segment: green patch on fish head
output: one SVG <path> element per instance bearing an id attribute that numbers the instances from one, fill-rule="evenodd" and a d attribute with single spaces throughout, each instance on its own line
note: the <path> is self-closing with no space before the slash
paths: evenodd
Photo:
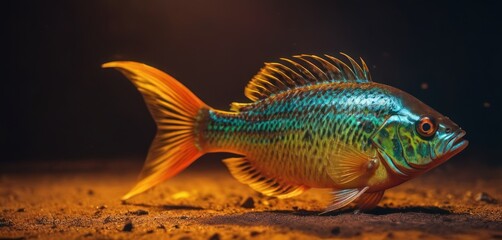
<path id="1" fill-rule="evenodd" d="M 388 118 L 378 130 L 374 134 L 371 139 L 382 159 L 389 167 L 394 172 L 400 175 L 408 176 L 416 172 L 406 159 L 406 148 L 409 147 L 411 142 L 403 142 L 400 135 L 406 132 L 407 127 L 404 123 L 400 115 L 395 115 Z"/>
<path id="2" fill-rule="evenodd" d="M 399 96 L 401 101 L 402 107 L 387 119 L 374 134 L 371 138 L 382 158 L 393 171 L 401 175 L 408 176 L 422 173 L 444 162 L 461 151 L 467 146 L 468 142 L 462 139 L 465 133 L 460 127 L 448 118 L 406 93 L 400 91 Z"/>

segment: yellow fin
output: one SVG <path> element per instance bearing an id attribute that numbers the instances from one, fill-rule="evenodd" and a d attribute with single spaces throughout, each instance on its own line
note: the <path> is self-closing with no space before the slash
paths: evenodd
<path id="1" fill-rule="evenodd" d="M 265 195 L 269 196 L 273 196 L 279 198 L 287 198 L 295 196 L 300 194 L 309 189 L 309 187 L 302 185 L 298 185 L 290 184 L 273 177 L 268 176 L 253 166 L 249 160 L 245 158 L 229 158 L 222 161 L 227 165 L 227 166 L 234 177 L 240 182 L 248 185 L 255 190 Z"/>
<path id="2" fill-rule="evenodd" d="M 330 159 L 329 164 L 327 171 L 328 175 L 335 181 L 335 183 L 343 185 L 357 181 L 361 183 L 365 182 L 361 181 L 370 176 L 370 175 L 376 168 L 379 162 L 378 158 L 372 158 L 365 154 L 350 147 L 343 147 L 336 153 L 331 157 L 334 159 Z"/>
<path id="3" fill-rule="evenodd" d="M 357 205 L 360 210 L 368 210 L 373 208 L 376 207 L 382 198 L 384 193 L 384 191 L 377 191 L 379 192 L 366 193 L 362 194 L 356 201 Z"/>
<path id="4" fill-rule="evenodd" d="M 242 108 L 244 108 L 248 106 L 252 105 L 252 103 L 246 103 L 232 102 L 230 105 L 230 109 L 231 111 L 240 112 Z"/>
<path id="5" fill-rule="evenodd" d="M 363 194 L 369 187 L 365 187 L 361 189 L 346 189 L 334 191 L 332 194 L 333 194 L 332 204 L 331 205 L 327 207 L 325 211 L 320 214 L 322 214 L 337 210 L 342 208 L 346 206 L 355 200 Z"/>
<path id="6" fill-rule="evenodd" d="M 254 76 L 245 89 L 245 94 L 250 100 L 255 101 L 268 97 L 273 94 L 275 94 L 302 86 L 320 84 L 318 83 L 347 82 L 361 83 L 371 81 L 369 71 L 363 60 L 361 58 L 362 67 L 353 59 L 348 54 L 340 53 L 350 61 L 351 67 L 337 58 L 329 55 L 322 57 L 304 54 L 293 56 L 294 60 L 286 58 L 281 58 L 282 63 L 266 63 L 264 67 Z M 302 61 L 294 61 L 297 59 Z"/>
<path id="7" fill-rule="evenodd" d="M 194 125 L 199 111 L 204 108 L 208 108 L 203 102 L 178 81 L 169 75 L 157 69 L 141 63 L 126 61 L 104 63 L 102 67 L 106 68 L 115 68 L 124 74 L 137 88 L 141 93 L 150 112 L 157 125 L 157 133 L 150 147 L 148 155 L 137 183 L 122 199 L 125 200 L 145 191 L 154 186 L 174 176 L 187 167 L 204 153 L 204 152 L 195 145 Z"/>

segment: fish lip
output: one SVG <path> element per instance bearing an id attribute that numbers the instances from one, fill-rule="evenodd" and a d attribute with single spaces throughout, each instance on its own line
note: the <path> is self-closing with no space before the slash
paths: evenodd
<path id="1" fill-rule="evenodd" d="M 467 133 L 463 130 L 459 130 L 459 131 L 451 140 L 450 139 L 446 145 L 445 150 L 441 157 L 439 158 L 446 160 L 454 156 L 459 153 L 467 147 L 469 143 L 468 140 L 463 139 L 463 138 L 466 134 Z"/>

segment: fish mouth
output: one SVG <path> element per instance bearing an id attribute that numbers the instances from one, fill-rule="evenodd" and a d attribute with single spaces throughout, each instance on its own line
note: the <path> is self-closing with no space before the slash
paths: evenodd
<path id="1" fill-rule="evenodd" d="M 469 142 L 462 138 L 466 135 L 466 131 L 460 130 L 459 131 L 452 139 L 447 142 L 445 149 L 446 151 L 442 154 L 441 159 L 446 160 L 454 156 L 459 153 L 463 150 L 468 146 Z"/>

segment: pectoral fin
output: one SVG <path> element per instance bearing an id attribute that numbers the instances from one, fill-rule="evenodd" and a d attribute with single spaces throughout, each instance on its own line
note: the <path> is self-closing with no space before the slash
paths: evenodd
<path id="1" fill-rule="evenodd" d="M 338 184 L 343 185 L 356 181 L 360 180 L 364 180 L 365 177 L 369 177 L 371 173 L 375 170 L 378 164 L 378 158 L 372 158 L 367 155 L 349 147 L 345 147 L 332 156 L 333 159 L 330 160 L 327 170 L 328 175 Z M 364 181 L 359 182 L 364 184 Z"/>
<path id="2" fill-rule="evenodd" d="M 327 208 L 322 214 L 337 210 L 342 208 L 354 201 L 364 193 L 369 187 L 365 187 L 361 189 L 347 189 L 335 191 L 334 190 L 333 195 L 332 204 L 329 206 Z"/>
<path id="3" fill-rule="evenodd" d="M 368 210 L 373 208 L 376 207 L 382 198 L 384 193 L 384 191 L 378 191 L 380 192 L 365 193 L 360 196 L 356 201 L 357 205 L 360 210 Z"/>
<path id="4" fill-rule="evenodd" d="M 234 177 L 240 182 L 248 185 L 255 190 L 265 195 L 280 198 L 289 198 L 300 194 L 309 189 L 309 187 L 307 186 L 289 183 L 279 178 L 263 172 L 258 169 L 246 158 L 229 158 L 222 161 L 227 165 L 227 166 Z"/>

